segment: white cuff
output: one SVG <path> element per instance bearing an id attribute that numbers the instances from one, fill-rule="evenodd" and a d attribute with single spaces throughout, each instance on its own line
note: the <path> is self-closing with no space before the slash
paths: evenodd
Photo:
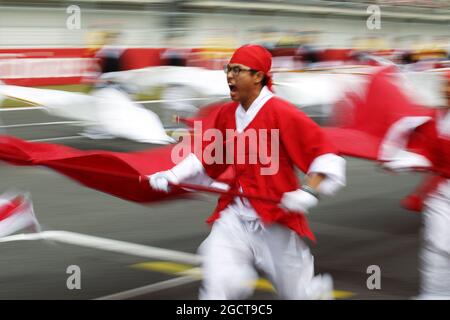
<path id="1" fill-rule="evenodd" d="M 189 155 L 170 170 L 177 178 L 180 183 L 187 182 L 186 180 L 197 176 L 200 174 L 206 174 L 204 169 L 201 163 L 196 156 L 191 152 Z"/>
<path id="2" fill-rule="evenodd" d="M 180 183 L 184 183 L 204 186 L 216 188 L 227 192 L 230 187 L 227 184 L 216 181 L 207 175 L 205 170 L 201 163 L 195 155 L 191 153 L 184 159 L 178 164 L 170 170 L 176 177 Z"/>
<path id="3" fill-rule="evenodd" d="M 332 195 L 336 193 L 339 189 L 346 185 L 346 163 L 345 159 L 335 154 L 330 153 L 324 154 L 314 159 L 309 168 L 308 174 L 315 173 L 321 174 L 325 175 L 325 179 L 320 183 L 317 189 L 320 194 L 325 195 Z"/>

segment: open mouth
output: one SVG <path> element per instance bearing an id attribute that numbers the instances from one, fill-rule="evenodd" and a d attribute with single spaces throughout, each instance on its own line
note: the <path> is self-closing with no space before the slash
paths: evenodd
<path id="1" fill-rule="evenodd" d="M 231 92 L 235 92 L 236 90 L 236 86 L 231 84 L 229 84 L 230 93 Z"/>

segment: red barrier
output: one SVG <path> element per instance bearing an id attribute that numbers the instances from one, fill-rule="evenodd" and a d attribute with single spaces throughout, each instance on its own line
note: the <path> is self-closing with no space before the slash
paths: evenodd
<path id="1" fill-rule="evenodd" d="M 75 84 L 80 83 L 82 79 L 97 70 L 96 60 L 94 58 L 94 53 L 85 48 L 21 48 L 19 49 L 0 49 L 0 78 L 4 83 L 25 86 L 35 86 L 52 85 Z"/>
<path id="2" fill-rule="evenodd" d="M 0 80 L 8 84 L 24 86 L 33 86 L 56 85 L 77 84 L 90 81 L 98 74 L 99 70 L 98 61 L 95 57 L 95 51 L 85 48 L 21 48 L 19 49 L 0 49 Z M 134 69 L 152 66 L 157 66 L 162 64 L 161 53 L 166 49 L 162 48 L 129 48 L 124 51 L 121 63 L 124 70 Z"/>

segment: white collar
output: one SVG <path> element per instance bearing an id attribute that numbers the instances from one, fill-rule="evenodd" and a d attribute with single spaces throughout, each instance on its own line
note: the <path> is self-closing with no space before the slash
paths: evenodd
<path id="1" fill-rule="evenodd" d="M 247 111 L 243 108 L 240 103 L 236 111 L 235 115 L 236 125 L 236 129 L 241 134 L 248 125 L 254 118 L 267 101 L 275 95 L 265 86 L 261 89 L 260 93 L 250 106 Z"/>
<path id="2" fill-rule="evenodd" d="M 437 128 L 440 136 L 450 137 L 450 110 L 446 110 L 445 112 L 439 112 L 437 118 Z"/>

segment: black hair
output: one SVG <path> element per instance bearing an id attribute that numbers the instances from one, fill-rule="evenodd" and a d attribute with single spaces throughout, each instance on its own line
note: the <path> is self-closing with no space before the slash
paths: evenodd
<path id="1" fill-rule="evenodd" d="M 262 87 L 266 86 L 268 82 L 268 78 L 264 73 L 264 76 L 261 82 Z M 255 70 L 251 69 L 253 70 L 249 70 L 253 73 L 251 74 L 255 74 L 259 71 Z"/>
<path id="2" fill-rule="evenodd" d="M 264 77 L 262 81 L 262 86 L 266 86 L 268 83 L 268 79 L 269 79 L 265 74 Z"/>

